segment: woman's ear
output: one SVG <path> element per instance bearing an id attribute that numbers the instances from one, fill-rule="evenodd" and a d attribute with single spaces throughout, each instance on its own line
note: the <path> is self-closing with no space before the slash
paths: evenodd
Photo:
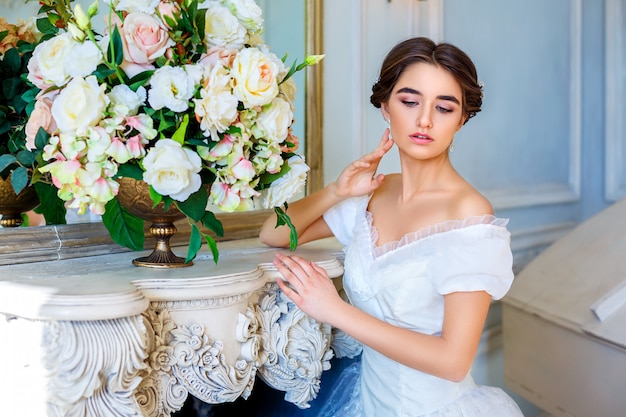
<path id="1" fill-rule="evenodd" d="M 388 109 L 388 105 L 385 103 L 384 102 L 381 106 L 381 112 L 386 122 L 389 123 L 390 117 L 390 115 Z"/>

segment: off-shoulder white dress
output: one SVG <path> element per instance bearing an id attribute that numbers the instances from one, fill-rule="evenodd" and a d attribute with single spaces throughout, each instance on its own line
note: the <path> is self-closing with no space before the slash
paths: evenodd
<path id="1" fill-rule="evenodd" d="M 510 235 L 506 227 L 508 220 L 489 215 L 449 221 L 408 234 L 399 241 L 376 247 L 377 235 L 367 208 L 370 196 L 348 199 L 326 212 L 324 218 L 338 240 L 345 245 L 345 264 L 344 287 L 351 303 L 366 312 L 391 324 L 426 334 L 441 335 L 444 310 L 444 295 L 452 292 L 485 290 L 495 299 L 503 298 L 513 281 Z M 469 373 L 462 382 L 453 382 L 415 370 L 392 360 L 364 345 L 361 363 L 346 369 L 340 377 L 319 416 L 366 417 L 492 417 L 523 416 L 517 404 L 500 388 L 476 385 Z"/>

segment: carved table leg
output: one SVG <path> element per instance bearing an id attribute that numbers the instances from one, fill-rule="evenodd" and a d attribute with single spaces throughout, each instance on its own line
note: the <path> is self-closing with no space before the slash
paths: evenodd
<path id="1" fill-rule="evenodd" d="M 286 391 L 285 400 L 293 403 L 301 408 L 310 408 L 309 402 L 316 397 L 320 387 L 320 380 L 323 371 L 330 369 L 330 360 L 333 356 L 333 351 L 329 349 L 331 340 L 331 326 L 317 322 L 305 314 L 279 290 L 275 284 L 271 284 L 257 305 L 256 310 L 262 334 L 262 353 L 263 361 L 258 375 L 270 386 L 279 390 Z"/>
<path id="2" fill-rule="evenodd" d="M 35 321 L 17 318 L 4 322 L 0 332 L 4 341 L 2 350 L 18 347 L 28 352 L 29 358 L 19 358 L 21 369 L 14 369 L 15 373 L 9 374 L 2 372 L 2 379 L 8 379 L 12 386 L 2 393 L 8 397 L 0 399 L 3 405 L 8 403 L 17 408 L 16 413 L 11 415 L 128 417 L 143 416 L 132 392 L 141 383 L 141 370 L 145 368 L 146 347 L 145 329 L 141 315 L 127 318 L 99 321 Z M 24 347 L 24 340 L 13 338 L 21 334 L 29 344 Z M 11 374 L 16 380 L 6 377 Z"/>

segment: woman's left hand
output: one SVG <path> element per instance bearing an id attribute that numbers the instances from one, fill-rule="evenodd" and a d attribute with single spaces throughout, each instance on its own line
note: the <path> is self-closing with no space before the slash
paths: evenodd
<path id="1" fill-rule="evenodd" d="M 314 263 L 296 255 L 285 255 L 281 253 L 277 253 L 273 263 L 284 279 L 278 278 L 277 283 L 280 289 L 305 313 L 318 321 L 330 324 L 339 306 L 344 302 L 339 295 L 333 283 L 324 269 Z"/>

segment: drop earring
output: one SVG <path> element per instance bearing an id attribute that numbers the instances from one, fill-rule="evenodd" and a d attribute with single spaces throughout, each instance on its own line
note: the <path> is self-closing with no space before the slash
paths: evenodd
<path id="1" fill-rule="evenodd" d="M 449 146 L 449 153 L 453 153 L 454 151 L 454 141 L 453 139 Z"/>
<path id="2" fill-rule="evenodd" d="M 391 131 L 390 120 L 385 119 L 385 120 L 387 123 L 389 128 L 389 132 L 388 137 L 390 140 L 394 140 L 393 139 Z"/>

